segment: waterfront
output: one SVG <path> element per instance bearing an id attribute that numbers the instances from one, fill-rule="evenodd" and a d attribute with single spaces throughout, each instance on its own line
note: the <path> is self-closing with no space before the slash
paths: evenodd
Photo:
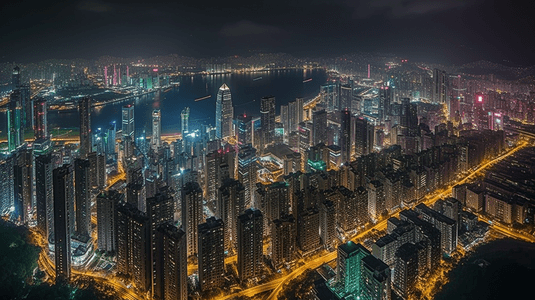
<path id="1" fill-rule="evenodd" d="M 120 130 L 121 107 L 128 103 L 135 103 L 135 124 L 137 132 L 145 127 L 148 136 L 151 132 L 151 113 L 153 109 L 160 108 L 162 117 L 162 133 L 172 133 L 180 131 L 180 114 L 184 107 L 190 107 L 190 127 L 195 127 L 201 124 L 214 124 L 216 95 L 220 86 L 225 83 L 231 88 L 235 116 L 241 113 L 259 115 L 261 97 L 271 95 L 275 96 L 276 100 L 277 114 L 280 109 L 280 105 L 286 104 L 298 97 L 302 97 L 306 100 L 315 97 L 319 92 L 320 86 L 326 82 L 327 75 L 324 69 L 291 69 L 287 70 L 278 70 L 261 73 L 262 80 L 252 80 L 259 76 L 255 73 L 235 73 L 231 74 L 184 76 L 180 77 L 180 87 L 176 87 L 166 92 L 153 93 L 121 102 L 109 104 L 93 108 L 92 117 L 92 129 L 103 128 L 112 121 L 116 121 Z M 49 111 L 49 128 L 74 128 L 79 126 L 78 115 L 76 111 Z M 212 96 L 201 101 L 194 100 L 208 95 Z M 5 114 L 1 118 L 1 123 L 5 125 Z M 308 79 L 313 79 L 306 82 L 302 82 Z"/>

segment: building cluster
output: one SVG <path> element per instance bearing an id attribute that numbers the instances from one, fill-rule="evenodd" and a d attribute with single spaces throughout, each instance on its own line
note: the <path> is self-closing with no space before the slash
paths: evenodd
<path id="1" fill-rule="evenodd" d="M 161 110 L 152 111 L 151 135 L 135 128 L 134 104 L 122 106 L 120 128 L 113 122 L 106 128 L 93 131 L 91 125 L 92 98 L 86 97 L 77 100 L 80 123 L 79 145 L 52 144 L 47 126 L 47 104 L 45 100 L 26 96 L 16 68 L 13 73 L 13 89 L 8 108 L 8 148 L 0 163 L 0 210 L 14 221 L 35 226 L 47 238 L 56 266 L 56 280 L 69 280 L 71 266 L 82 266 L 96 249 L 116 256 L 116 271 L 132 282 L 137 289 L 157 299 L 188 299 L 188 263 L 197 265 L 197 277 L 192 286 L 202 292 L 236 283 L 246 286 L 258 282 L 263 275 L 293 266 L 298 259 L 337 249 L 338 254 L 336 278 L 327 285 L 339 298 L 391 299 L 391 292 L 404 299 L 411 296 L 416 285 L 438 266 L 442 257 L 456 251 L 461 236 L 463 245 L 472 243 L 481 227 L 474 214 L 464 211 L 463 207 L 487 214 L 505 223 L 533 223 L 532 185 L 519 179 L 530 169 L 532 152 L 522 152 L 507 162 L 499 165 L 476 185 L 455 185 L 453 198 L 443 199 L 431 207 L 418 203 L 428 194 L 454 185 L 459 175 L 504 152 L 513 138 L 504 129 L 502 114 L 478 103 L 487 103 L 484 96 L 463 94 L 451 75 L 436 68 L 429 77 L 417 78 L 418 71 L 393 68 L 379 85 L 367 78 L 345 78 L 332 73 L 333 80 L 322 86 L 319 96 L 309 101 L 299 98 L 283 106 L 277 116 L 275 96 L 263 96 L 257 116 L 235 115 L 230 86 L 223 84 L 217 93 L 215 126 L 194 127 L 189 120 L 189 107 L 182 110 L 180 137 L 170 143 L 161 137 Z M 367 226 L 388 219 L 387 234 L 375 242 L 370 249 L 348 240 Z M 128 68 L 114 66 L 113 71 L 105 67 L 104 76 L 106 86 L 120 86 L 132 81 Z M 468 109 L 474 115 L 493 117 L 468 119 L 454 98 L 476 99 Z M 25 142 L 24 131 L 27 127 L 33 129 L 35 141 Z M 225 258 L 236 255 L 236 269 L 225 265 Z M 156 81 L 147 77 L 142 84 L 155 85 Z M 92 213 L 96 213 L 96 228 L 93 232 Z M 399 218 L 388 217 L 400 210 Z"/>

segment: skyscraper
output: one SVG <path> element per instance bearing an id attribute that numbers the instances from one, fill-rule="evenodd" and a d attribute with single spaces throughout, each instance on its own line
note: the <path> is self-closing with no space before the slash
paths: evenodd
<path id="1" fill-rule="evenodd" d="M 110 252 L 115 252 L 117 249 L 117 234 L 116 229 L 117 223 L 116 214 L 116 210 L 120 202 L 124 199 L 124 195 L 114 190 L 109 190 L 109 191 L 100 193 L 96 198 L 97 214 L 97 231 L 98 249 Z"/>
<path id="2" fill-rule="evenodd" d="M 33 101 L 34 103 L 34 132 L 35 140 L 44 139 L 48 138 L 48 131 L 47 108 L 47 101 L 43 98 L 38 98 Z"/>
<path id="3" fill-rule="evenodd" d="M 135 133 L 134 112 L 134 106 L 133 104 L 129 104 L 122 107 L 122 132 L 123 142 L 125 138 L 125 137 L 129 136 L 131 138 L 131 142 L 135 140 Z"/>
<path id="4" fill-rule="evenodd" d="M 152 132 L 151 145 L 151 149 L 157 153 L 158 149 L 161 145 L 161 112 L 159 109 L 155 109 L 152 114 Z"/>
<path id="5" fill-rule="evenodd" d="M 271 226 L 272 248 L 271 258 L 274 266 L 277 268 L 281 267 L 285 263 L 289 263 L 294 259 L 296 250 L 296 228 L 297 224 L 293 215 L 287 215 L 272 221 L 270 225 Z"/>
<path id="6" fill-rule="evenodd" d="M 321 110 L 313 113 L 312 119 L 313 121 L 313 145 L 318 145 L 316 144 L 322 143 L 327 144 L 327 113 L 325 110 Z"/>
<path id="7" fill-rule="evenodd" d="M 71 165 L 64 165 L 61 167 L 53 170 L 54 216 L 54 234 L 56 282 L 62 282 L 69 281 L 71 272 L 70 268 L 71 262 L 70 235 L 71 237 L 71 219 L 75 217 L 70 213 L 72 204 L 70 203 L 72 198 L 73 190 L 73 171 Z"/>
<path id="8" fill-rule="evenodd" d="M 344 109 L 341 113 L 341 130 L 340 137 L 341 159 L 342 163 L 349 162 L 351 161 L 351 137 L 352 133 L 351 128 L 351 113 L 348 109 Z"/>
<path id="9" fill-rule="evenodd" d="M 48 237 L 50 232 L 54 232 L 48 228 L 53 225 L 53 180 L 52 174 L 53 168 L 51 152 L 46 154 L 40 155 L 35 158 L 35 185 L 36 203 L 37 225 L 38 230 L 46 237 Z"/>
<path id="10" fill-rule="evenodd" d="M 275 112 L 276 114 L 275 105 L 275 96 L 267 96 L 261 98 L 260 110 L 261 114 L 262 137 L 262 143 L 261 141 L 262 148 L 273 141 L 275 133 Z"/>
<path id="11" fill-rule="evenodd" d="M 367 155 L 373 151 L 374 131 L 373 125 L 369 124 L 366 119 L 360 117 L 356 119 L 355 142 L 355 151 L 358 156 Z"/>
<path id="12" fill-rule="evenodd" d="M 238 154 L 238 179 L 243 185 L 245 189 L 245 206 L 250 208 L 253 204 L 253 196 L 255 188 L 257 178 L 256 177 L 256 162 L 257 158 L 256 153 L 256 149 L 250 144 L 241 147 Z"/>
<path id="13" fill-rule="evenodd" d="M 165 300 L 187 300 L 188 296 L 187 285 L 188 280 L 187 275 L 187 259 L 186 234 L 183 230 L 172 225 L 173 224 L 164 223 L 157 228 L 156 258 L 155 289 L 155 298 Z"/>
<path id="14" fill-rule="evenodd" d="M 234 136 L 232 120 L 234 115 L 233 109 L 230 88 L 224 83 L 219 89 L 217 96 L 216 105 L 216 138 L 221 139 L 225 139 L 229 137 Z"/>
<path id="15" fill-rule="evenodd" d="M 0 194 L 0 212 L 3 214 L 7 214 L 12 208 L 14 204 L 14 165 L 16 161 L 16 157 L 11 154 L 6 155 L 0 155 L 0 190 L 2 191 Z"/>
<path id="16" fill-rule="evenodd" d="M 238 255 L 237 253 L 238 274 L 239 280 L 243 282 L 259 275 L 262 269 L 263 245 L 263 219 L 262 214 L 259 210 L 249 209 L 243 214 L 238 217 Z"/>
<path id="17" fill-rule="evenodd" d="M 189 120 L 190 108 L 188 107 L 186 107 L 182 110 L 181 115 L 181 136 L 183 140 L 185 136 L 189 131 Z"/>
<path id="18" fill-rule="evenodd" d="M 446 72 L 435 68 L 433 71 L 433 101 L 436 103 L 447 103 L 448 91 L 447 92 L 448 84 L 448 76 Z"/>
<path id="19" fill-rule="evenodd" d="M 237 217 L 245 211 L 245 187 L 237 180 L 231 179 L 229 178 L 224 181 L 222 185 L 218 190 L 217 216 L 223 221 L 225 229 L 224 231 L 225 235 L 225 249 L 231 252 L 235 249 L 237 242 Z"/>
<path id="20" fill-rule="evenodd" d="M 198 258 L 199 282 L 201 290 L 205 290 L 213 288 L 219 287 L 223 284 L 225 271 L 224 256 L 225 249 L 224 236 L 224 225 L 222 220 L 211 217 L 204 223 L 198 225 Z"/>
<path id="21" fill-rule="evenodd" d="M 182 190 L 181 203 L 182 207 L 182 227 L 187 235 L 187 239 L 188 257 L 192 255 L 196 255 L 198 250 L 198 225 L 203 221 L 203 194 L 200 185 L 196 182 L 187 182 Z"/>
<path id="22" fill-rule="evenodd" d="M 89 97 L 85 97 L 79 100 L 78 107 L 80 119 L 80 158 L 87 159 L 90 152 L 92 152 L 92 147 L 91 124 L 91 100 Z"/>
<path id="23" fill-rule="evenodd" d="M 91 237 L 91 213 L 90 182 L 90 164 L 88 160 L 76 159 L 74 163 L 75 181 L 75 185 L 76 229 L 76 234 L 80 236 L 87 237 Z"/>
<path id="24" fill-rule="evenodd" d="M 12 152 L 24 143 L 24 130 L 22 122 L 22 97 L 19 89 L 12 91 L 10 96 L 10 100 L 8 104 L 7 115 L 7 121 L 8 129 L 7 127 L 8 141 L 8 151 Z"/>
<path id="25" fill-rule="evenodd" d="M 27 223 L 30 219 L 29 213 L 32 207 L 33 191 L 33 157 L 32 149 L 25 146 L 18 149 L 16 153 L 16 163 L 14 166 L 14 185 L 15 189 L 14 210 L 12 217 L 18 218 L 20 222 Z"/>

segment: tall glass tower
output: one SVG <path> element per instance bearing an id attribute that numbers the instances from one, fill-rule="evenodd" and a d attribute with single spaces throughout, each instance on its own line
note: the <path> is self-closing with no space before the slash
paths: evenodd
<path id="1" fill-rule="evenodd" d="M 152 131 L 151 148 L 156 152 L 161 145 L 161 112 L 159 109 L 155 109 L 152 114 Z"/>
<path id="2" fill-rule="evenodd" d="M 190 111 L 189 107 L 185 107 L 181 113 L 181 135 L 183 140 L 185 136 L 185 135 L 189 130 L 189 115 Z"/>
<path id="3" fill-rule="evenodd" d="M 232 120 L 233 118 L 233 109 L 231 97 L 231 93 L 229 87 L 224 83 L 219 89 L 217 96 L 216 105 L 216 138 L 220 139 L 229 137 L 234 136 Z"/>

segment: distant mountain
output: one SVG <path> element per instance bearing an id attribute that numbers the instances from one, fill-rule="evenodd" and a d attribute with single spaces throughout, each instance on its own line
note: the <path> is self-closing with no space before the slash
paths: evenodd
<path id="1" fill-rule="evenodd" d="M 525 67 L 505 66 L 507 65 L 492 62 L 484 60 L 474 62 L 465 64 L 456 67 L 456 71 L 461 73 L 465 73 L 475 75 L 479 75 L 494 74 L 497 78 L 509 80 L 516 80 L 530 76 L 535 74 L 535 66 Z"/>

